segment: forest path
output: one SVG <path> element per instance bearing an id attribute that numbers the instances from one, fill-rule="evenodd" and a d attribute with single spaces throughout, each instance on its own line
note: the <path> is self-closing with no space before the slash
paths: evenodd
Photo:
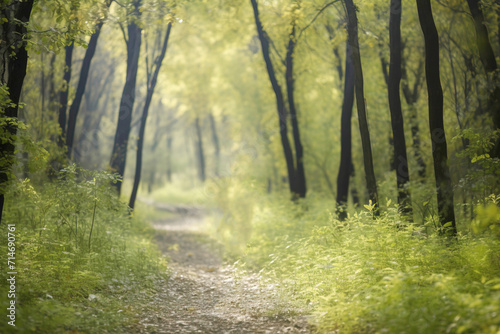
<path id="1" fill-rule="evenodd" d="M 174 217 L 153 222 L 156 233 L 156 240 L 162 252 L 170 258 L 169 264 L 170 276 L 166 284 L 155 297 L 153 302 L 155 311 L 145 315 L 135 329 L 141 333 L 271 333 L 310 333 L 311 329 L 304 316 L 291 316 L 287 310 L 292 310 L 280 298 L 274 286 L 261 284 L 257 274 L 238 276 L 234 267 L 222 263 L 223 247 L 200 230 L 205 221 L 202 211 L 187 209 Z"/>

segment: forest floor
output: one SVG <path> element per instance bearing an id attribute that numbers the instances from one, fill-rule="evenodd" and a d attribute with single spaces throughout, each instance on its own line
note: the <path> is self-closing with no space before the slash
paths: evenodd
<path id="1" fill-rule="evenodd" d="M 164 255 L 170 259 L 168 264 L 170 272 L 168 282 L 158 289 L 158 294 L 151 299 L 145 313 L 140 316 L 141 320 L 129 329 L 135 333 L 266 333 L 310 333 L 314 330 L 308 323 L 306 317 L 302 315 L 281 296 L 276 287 L 270 284 L 263 284 L 258 274 L 238 274 L 234 266 L 223 263 L 223 246 L 199 230 L 205 223 L 204 215 L 201 209 L 185 207 L 160 207 L 156 208 L 176 213 L 173 217 L 152 222 L 156 232 L 155 239 Z"/>

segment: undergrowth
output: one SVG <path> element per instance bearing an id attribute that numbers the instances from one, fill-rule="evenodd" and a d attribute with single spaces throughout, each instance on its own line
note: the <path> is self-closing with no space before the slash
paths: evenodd
<path id="1" fill-rule="evenodd" d="M 275 283 L 302 306 L 311 305 L 314 311 L 314 322 L 320 332 L 361 333 L 500 333 L 500 245 L 499 241 L 500 209 L 493 203 L 478 207 L 476 218 L 469 226 L 462 226 L 462 232 L 454 239 L 445 238 L 435 228 L 431 217 L 425 225 L 416 226 L 401 219 L 394 204 L 389 204 L 382 216 L 374 220 L 370 211 L 365 210 L 349 217 L 347 221 L 341 222 L 328 212 L 330 203 L 313 196 L 293 206 L 285 199 L 262 198 L 254 208 L 251 224 L 252 236 L 239 262 L 243 269 L 258 271 L 266 278 Z"/>
<path id="2" fill-rule="evenodd" d="M 131 326 L 143 310 L 138 307 L 155 293 L 155 284 L 165 279 L 166 265 L 152 241 L 152 232 L 146 223 L 129 215 L 125 204 L 119 201 L 110 184 L 115 181 L 115 176 L 102 172 L 93 172 L 70 166 L 57 175 L 57 179 L 40 185 L 28 180 L 16 182 L 11 187 L 2 224 L 0 228 L 0 253 L 8 254 L 7 224 L 15 224 L 15 228 L 16 312 L 15 327 L 8 325 L 5 317 L 0 323 L 0 332 L 43 333 L 83 332 L 90 333 L 123 332 L 124 326 Z M 2 270 L 0 274 L 1 290 L 0 305 L 4 311 L 10 305 L 7 296 L 7 270 Z"/>

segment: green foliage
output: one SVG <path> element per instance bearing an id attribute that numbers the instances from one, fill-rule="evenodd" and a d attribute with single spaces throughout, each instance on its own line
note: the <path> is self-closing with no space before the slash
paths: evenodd
<path id="1" fill-rule="evenodd" d="M 16 331 L 24 333 L 56 333 L 68 330 L 83 332 L 107 332 L 131 322 L 137 312 L 133 304 L 139 300 L 149 298 L 155 291 L 154 283 L 164 277 L 165 264 L 151 240 L 153 235 L 145 223 L 129 216 L 126 206 L 119 201 L 110 183 L 116 181 L 116 176 L 101 172 L 83 170 L 72 165 L 61 171 L 53 182 L 46 182 L 40 186 L 28 180 L 15 183 L 7 197 L 6 210 L 1 228 L 1 252 L 7 254 L 7 224 L 15 224 L 16 246 L 16 304 L 17 312 Z M 8 304 L 6 289 L 6 271 L 0 273 L 2 295 L 0 303 L 4 308 Z M 0 332 L 12 331 L 11 327 L 2 321 Z"/>
<path id="2" fill-rule="evenodd" d="M 496 233 L 462 234 L 452 240 L 442 238 L 429 221 L 424 227 L 406 223 L 400 219 L 395 205 L 387 204 L 388 210 L 375 222 L 369 210 L 354 214 L 346 222 L 340 222 L 327 212 L 329 203 L 313 198 L 295 206 L 275 200 L 271 204 L 268 199 L 255 207 L 252 224 L 253 234 L 240 263 L 243 268 L 257 270 L 272 282 L 277 284 L 302 307 L 309 304 L 314 310 L 314 321 L 320 332 L 367 333 L 497 333 L 500 329 L 500 245 L 497 233 L 500 214 L 495 204 L 477 210 L 477 217 L 474 223 L 475 229 L 492 230 Z"/>
<path id="3" fill-rule="evenodd" d="M 461 152 L 457 153 L 457 157 L 464 159 L 467 171 L 459 182 L 459 187 L 462 188 L 471 195 L 475 195 L 475 200 L 481 200 L 485 198 L 490 194 L 499 192 L 500 182 L 500 160 L 490 157 L 489 153 L 492 148 L 495 141 L 500 135 L 500 130 L 492 131 L 485 131 L 477 132 L 471 129 L 465 129 L 458 134 L 452 141 L 456 141 L 461 140 L 465 143 L 464 148 Z"/>
<path id="4" fill-rule="evenodd" d="M 31 160 L 29 168 L 33 171 L 42 167 L 46 161 L 48 154 L 46 150 L 35 142 L 28 132 L 28 126 L 17 118 L 7 117 L 5 115 L 5 109 L 9 107 L 14 107 L 15 105 L 10 99 L 8 89 L 5 85 L 0 85 L 0 140 L 2 144 L 9 144 L 15 147 L 16 143 L 20 144 L 13 153 L 24 153 L 33 155 L 34 158 Z M 14 175 L 12 168 L 12 166 L 19 162 L 17 155 L 7 155 L 3 154 L 0 158 L 0 170 L 6 173 L 8 179 L 10 180 Z M 3 183 L 0 192 L 5 193 L 8 183 Z M 24 107 L 22 104 L 18 107 L 21 109 Z"/>

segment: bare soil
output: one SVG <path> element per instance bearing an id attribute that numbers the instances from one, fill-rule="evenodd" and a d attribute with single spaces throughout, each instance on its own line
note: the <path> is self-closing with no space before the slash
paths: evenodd
<path id="1" fill-rule="evenodd" d="M 221 333 L 311 333 L 312 329 L 305 316 L 300 316 L 279 293 L 275 285 L 265 284 L 257 274 L 238 274 L 234 267 L 223 262 L 223 247 L 198 228 L 204 224 L 203 212 L 186 209 L 173 218 L 160 220 L 152 223 L 156 230 L 156 240 L 163 253 L 170 258 L 169 264 L 170 272 L 169 278 L 152 302 L 154 311 L 143 315 L 133 330 L 138 333 Z"/>

